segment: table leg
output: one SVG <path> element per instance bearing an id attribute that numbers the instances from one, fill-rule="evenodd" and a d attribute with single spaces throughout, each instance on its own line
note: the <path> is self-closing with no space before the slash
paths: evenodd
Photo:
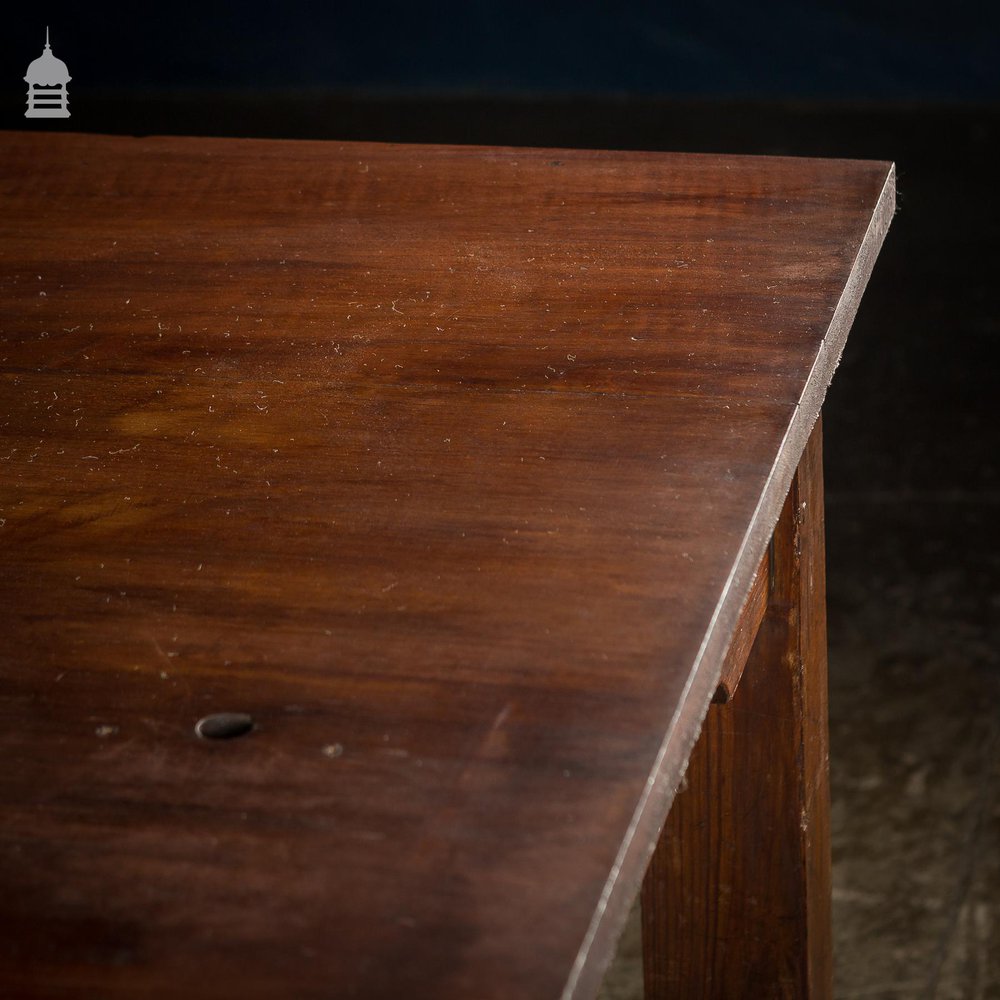
<path id="1" fill-rule="evenodd" d="M 821 425 L 817 423 L 799 465 L 774 535 L 773 582 L 764 619 L 733 701 L 712 706 L 649 867 L 642 890 L 644 968 L 646 1000 L 709 998 L 830 998 L 832 983 L 824 532 Z"/>

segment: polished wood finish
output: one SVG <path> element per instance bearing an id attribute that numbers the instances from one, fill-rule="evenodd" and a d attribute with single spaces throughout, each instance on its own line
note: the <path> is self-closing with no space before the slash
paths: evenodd
<path id="1" fill-rule="evenodd" d="M 0 879 L 0 979 L 5 995 L 79 997 L 588 997 L 595 993 L 720 676 L 723 659 L 893 211 L 893 173 L 889 164 L 694 155 L 9 133 L 0 144 Z"/>
<path id="2" fill-rule="evenodd" d="M 689 763 L 683 791 L 676 797 L 647 873 L 642 892 L 644 975 L 647 1000 L 703 1000 L 735 997 L 829 998 L 832 994 L 825 578 L 821 429 L 817 424 L 803 456 L 773 538 L 773 590 L 741 684 L 731 703 L 711 707 Z"/>

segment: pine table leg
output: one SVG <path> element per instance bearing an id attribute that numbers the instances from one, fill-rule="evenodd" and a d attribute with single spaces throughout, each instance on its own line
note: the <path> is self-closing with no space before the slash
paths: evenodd
<path id="1" fill-rule="evenodd" d="M 684 790 L 677 795 L 649 867 L 642 890 L 644 970 L 646 1000 L 692 1000 L 696 998 L 803 998 L 827 1000 L 832 992 L 825 575 L 821 425 L 817 424 L 803 455 L 774 535 L 772 581 L 767 610 L 737 691 L 729 703 L 712 705 L 689 765 Z"/>

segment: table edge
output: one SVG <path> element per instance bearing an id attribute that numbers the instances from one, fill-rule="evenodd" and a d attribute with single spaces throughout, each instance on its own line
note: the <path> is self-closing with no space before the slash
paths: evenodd
<path id="1" fill-rule="evenodd" d="M 895 212 L 895 163 L 888 163 L 886 178 L 850 272 L 796 406 L 735 561 L 698 652 L 682 697 L 667 729 L 641 797 L 561 995 L 561 1000 L 589 1000 L 596 996 L 628 916 L 718 684 L 724 658 L 737 626 L 740 610 L 775 527 L 800 458 L 819 415 L 864 292 Z"/>

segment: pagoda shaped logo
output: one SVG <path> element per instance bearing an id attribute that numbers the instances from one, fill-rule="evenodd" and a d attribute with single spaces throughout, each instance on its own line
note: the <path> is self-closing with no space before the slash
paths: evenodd
<path id="1" fill-rule="evenodd" d="M 46 42 L 42 54 L 29 64 L 24 80 L 28 83 L 28 96 L 25 118 L 69 118 L 67 85 L 71 78 L 65 63 L 53 55 L 49 42 L 48 28 L 46 28 Z"/>

